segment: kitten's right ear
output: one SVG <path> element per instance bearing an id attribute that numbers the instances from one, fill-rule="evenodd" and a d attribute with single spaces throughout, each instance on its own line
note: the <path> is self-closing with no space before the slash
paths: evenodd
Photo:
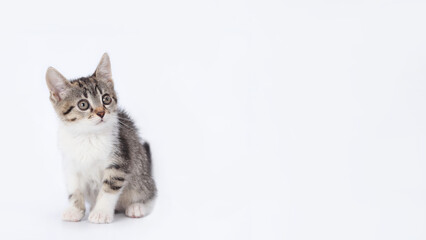
<path id="1" fill-rule="evenodd" d="M 71 87 L 71 85 L 67 79 L 54 68 L 50 66 L 47 70 L 46 75 L 46 82 L 48 87 L 50 91 L 50 98 L 55 102 L 57 102 L 63 99 L 66 94 L 67 90 Z"/>

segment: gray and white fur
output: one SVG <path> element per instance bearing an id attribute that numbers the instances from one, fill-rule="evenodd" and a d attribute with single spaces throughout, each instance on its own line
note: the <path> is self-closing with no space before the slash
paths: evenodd
<path id="1" fill-rule="evenodd" d="M 94 223 L 112 223 L 115 211 L 124 212 L 127 217 L 137 218 L 145 216 L 151 212 L 154 205 L 157 190 L 152 174 L 151 154 L 149 144 L 140 138 L 134 123 L 127 113 L 118 107 L 116 94 L 112 77 L 109 56 L 105 53 L 93 75 L 69 81 L 59 73 L 55 68 L 49 67 L 46 74 L 46 80 L 50 93 L 50 100 L 60 120 L 59 133 L 59 145 L 63 158 L 63 167 L 69 199 L 69 205 L 63 213 L 63 221 L 80 221 L 85 215 L 85 200 L 90 204 L 91 208 L 88 220 Z"/>

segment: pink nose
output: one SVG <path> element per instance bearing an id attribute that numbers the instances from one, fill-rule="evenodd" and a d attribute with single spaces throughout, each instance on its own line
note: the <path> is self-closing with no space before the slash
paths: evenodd
<path id="1" fill-rule="evenodd" d="M 105 111 L 99 111 L 95 113 L 100 117 L 103 118 L 105 114 Z"/>

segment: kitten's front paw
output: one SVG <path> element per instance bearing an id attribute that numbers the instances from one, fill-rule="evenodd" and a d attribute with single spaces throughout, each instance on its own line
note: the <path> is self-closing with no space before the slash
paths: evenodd
<path id="1" fill-rule="evenodd" d="M 89 214 L 89 216 L 88 220 L 93 223 L 102 224 L 107 223 L 111 223 L 113 219 L 114 212 L 111 213 L 103 210 L 95 209 Z"/>
<path id="2" fill-rule="evenodd" d="M 81 220 L 84 216 L 84 210 L 79 209 L 75 207 L 69 207 L 63 212 L 62 219 L 65 221 L 77 222 Z"/>

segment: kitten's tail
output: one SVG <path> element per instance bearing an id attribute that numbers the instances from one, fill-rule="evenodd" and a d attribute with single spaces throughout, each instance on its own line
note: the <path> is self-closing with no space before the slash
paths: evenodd
<path id="1" fill-rule="evenodd" d="M 148 169 L 150 176 L 152 173 L 152 158 L 151 153 L 150 146 L 148 142 L 144 142 L 143 145 L 143 147 L 145 151 L 147 157 Z"/>
<path id="2" fill-rule="evenodd" d="M 144 142 L 143 145 L 144 148 L 148 159 L 147 159 L 151 166 L 151 153 L 150 146 L 148 142 Z"/>

